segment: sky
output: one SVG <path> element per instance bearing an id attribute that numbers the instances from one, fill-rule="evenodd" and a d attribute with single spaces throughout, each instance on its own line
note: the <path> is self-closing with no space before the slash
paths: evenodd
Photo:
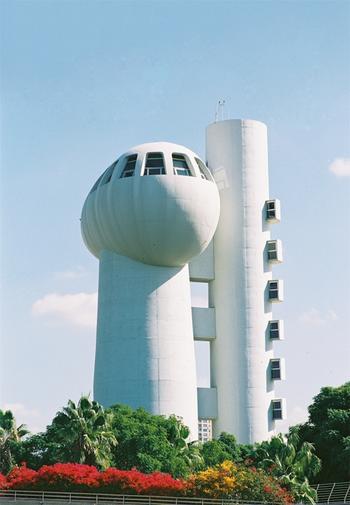
<path id="1" fill-rule="evenodd" d="M 205 127 L 214 120 L 218 100 L 226 100 L 225 117 L 259 119 L 267 124 L 269 137 L 270 196 L 281 199 L 283 221 L 273 227 L 273 236 L 283 240 L 284 263 L 274 268 L 275 276 L 285 281 L 285 302 L 276 307 L 274 316 L 285 320 L 285 341 L 274 344 L 276 356 L 285 357 L 287 379 L 277 385 L 276 394 L 287 398 L 288 420 L 278 426 L 282 430 L 307 418 L 307 407 L 323 385 L 337 386 L 349 380 L 350 358 L 350 206 L 350 2 L 337 0 L 327 1 L 298 0 L 292 1 L 191 1 L 1 0 L 1 27 L 0 70 L 1 121 L 0 140 L 1 172 L 1 318 L 0 407 L 13 409 L 19 422 L 25 422 L 32 431 L 42 431 L 67 400 L 92 392 L 98 272 L 98 264 L 82 243 L 79 219 L 83 202 L 91 186 L 104 169 L 131 146 L 146 142 L 162 140 L 183 144 L 205 157 Z M 198 383 L 203 386 L 209 384 L 207 347 L 197 345 Z M 204 289 L 196 285 L 192 287 L 194 305 L 206 304 Z"/>

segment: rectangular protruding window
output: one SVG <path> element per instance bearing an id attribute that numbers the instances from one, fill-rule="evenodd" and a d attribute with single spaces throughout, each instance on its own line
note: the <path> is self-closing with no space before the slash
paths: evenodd
<path id="1" fill-rule="evenodd" d="M 165 174 L 165 168 L 163 154 L 159 152 L 155 152 L 151 153 L 148 153 L 146 157 L 146 161 L 145 168 L 143 174 L 144 175 L 160 175 Z"/>
<path id="2" fill-rule="evenodd" d="M 283 281 L 281 280 L 272 280 L 268 281 L 268 297 L 270 302 L 282 302 L 283 300 Z"/>
<path id="3" fill-rule="evenodd" d="M 280 201 L 277 199 L 270 199 L 272 200 L 267 200 L 265 204 L 266 214 L 266 220 L 271 223 L 276 223 L 280 222 L 281 217 L 280 210 Z"/>
<path id="4" fill-rule="evenodd" d="M 184 155 L 175 153 L 173 155 L 172 153 L 173 164 L 174 174 L 177 175 L 188 176 L 192 176 L 192 174 L 190 168 L 186 159 Z"/>
<path id="5" fill-rule="evenodd" d="M 280 240 L 269 240 L 266 245 L 268 262 L 273 263 L 281 263 L 283 259 L 282 256 L 282 244 Z"/>
<path id="6" fill-rule="evenodd" d="M 136 165 L 137 155 L 136 153 L 135 155 L 131 155 L 127 157 L 125 166 L 120 177 L 121 178 L 132 177 L 134 174 Z"/>
<path id="7" fill-rule="evenodd" d="M 270 362 L 270 366 L 271 380 L 280 380 L 281 378 L 281 366 L 280 359 L 271 359 Z"/>
<path id="8" fill-rule="evenodd" d="M 269 323 L 269 329 L 268 327 L 269 334 L 269 338 L 272 340 L 283 340 L 284 335 L 283 334 L 283 321 L 281 320 L 271 320 Z"/>
<path id="9" fill-rule="evenodd" d="M 272 419 L 275 420 L 281 420 L 284 418 L 283 405 L 283 400 L 281 399 L 274 399 L 276 400 L 272 400 L 271 406 L 272 414 Z"/>

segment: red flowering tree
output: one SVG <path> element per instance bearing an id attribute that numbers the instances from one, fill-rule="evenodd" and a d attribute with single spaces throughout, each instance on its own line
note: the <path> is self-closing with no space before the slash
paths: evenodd
<path id="1" fill-rule="evenodd" d="M 14 467 L 7 476 L 7 487 L 11 489 L 33 489 L 36 483 L 37 471 L 27 468 L 25 464 L 20 467 Z"/>
<path id="2" fill-rule="evenodd" d="M 7 486 L 7 480 L 5 476 L 0 473 L 0 489 L 5 489 Z"/>
<path id="3" fill-rule="evenodd" d="M 59 463 L 54 465 L 44 466 L 37 471 L 29 469 L 25 466 L 17 467 L 11 471 L 7 478 L 7 487 L 14 489 L 78 492 L 111 493 L 147 494 L 160 495 L 170 495 L 174 496 L 182 494 L 185 488 L 184 481 L 175 479 L 168 474 L 158 472 L 150 474 L 144 474 L 136 470 L 120 470 L 112 468 L 100 473 L 94 466 L 70 463 L 66 464 Z"/>
<path id="4" fill-rule="evenodd" d="M 175 479 L 168 474 L 157 472 L 149 474 L 144 474 L 136 470 L 118 470 L 114 468 L 110 468 L 100 474 L 99 485 L 99 492 L 114 493 L 150 494 L 159 495 L 172 495 L 174 496 L 182 494 L 185 488 L 185 483 L 181 480 Z"/>
<path id="5" fill-rule="evenodd" d="M 222 498 L 233 498 L 238 500 L 272 502 L 277 504 L 286 505 L 293 501 L 289 493 L 282 488 L 274 477 L 268 475 L 260 469 L 249 468 L 227 461 L 221 464 L 192 475 L 190 479 L 186 480 L 175 479 L 169 474 L 158 472 L 145 474 L 135 469 L 129 470 L 119 470 L 113 467 L 101 472 L 92 466 L 73 463 L 44 466 L 37 471 L 28 468 L 24 465 L 13 469 L 6 478 L 2 477 L 4 486 L 10 489 L 99 493 L 176 496 L 186 495 L 199 497 Z"/>

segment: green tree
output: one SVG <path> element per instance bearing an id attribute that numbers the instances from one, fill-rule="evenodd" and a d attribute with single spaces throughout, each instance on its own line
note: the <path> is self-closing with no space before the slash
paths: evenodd
<path id="1" fill-rule="evenodd" d="M 43 441 L 51 445 L 55 452 L 56 461 L 67 462 L 74 462 L 94 465 L 100 468 L 105 468 L 110 465 L 111 451 L 117 444 L 117 440 L 111 428 L 111 415 L 105 411 L 103 407 L 95 401 L 90 400 L 88 396 L 82 396 L 77 404 L 69 400 L 67 406 L 57 413 L 47 431 L 44 437 Z"/>
<path id="2" fill-rule="evenodd" d="M 288 436 L 280 434 L 270 439 L 254 446 L 251 453 L 251 458 L 256 466 L 263 469 L 279 479 L 280 483 L 293 493 L 294 497 L 303 503 L 307 501 L 313 503 L 316 498 L 316 494 L 309 484 L 309 478 L 311 478 L 319 472 L 321 464 L 319 458 L 315 455 L 313 445 L 307 442 L 300 442 L 297 430 L 292 430 Z"/>
<path id="3" fill-rule="evenodd" d="M 17 465 L 19 465 L 24 461 L 28 467 L 36 470 L 45 465 L 51 465 L 60 462 L 67 462 L 61 442 L 56 442 L 52 441 L 52 436 L 49 438 L 46 432 L 44 433 L 38 433 L 28 437 L 15 447 L 14 454 L 14 458 Z"/>
<path id="4" fill-rule="evenodd" d="M 321 471 L 312 479 L 316 482 L 338 482 L 350 480 L 350 381 L 338 387 L 324 387 L 314 399 L 313 403 L 308 407 L 309 415 L 308 422 L 296 427 L 301 442 L 309 442 L 314 445 L 317 456 L 321 459 L 322 464 Z"/>
<path id="5" fill-rule="evenodd" d="M 220 435 L 218 439 L 209 441 L 203 444 L 202 451 L 205 467 L 209 467 L 217 465 L 226 461 L 241 462 L 245 454 L 245 447 L 238 444 L 234 435 L 223 432 Z"/>
<path id="6" fill-rule="evenodd" d="M 17 449 L 22 439 L 29 432 L 24 425 L 17 426 L 15 418 L 12 412 L 8 410 L 4 411 L 0 410 L 0 472 L 6 474 L 16 462 L 15 455 Z"/>
<path id="7" fill-rule="evenodd" d="M 203 464 L 198 444 L 188 442 L 189 431 L 176 416 L 164 417 L 150 414 L 141 408 L 134 410 L 127 406 L 117 405 L 110 408 L 113 419 L 112 424 L 114 432 L 118 440 L 118 447 L 113 450 L 113 465 L 121 469 L 130 469 L 134 467 L 141 471 L 148 473 L 155 471 L 169 472 L 176 477 L 185 476 Z"/>

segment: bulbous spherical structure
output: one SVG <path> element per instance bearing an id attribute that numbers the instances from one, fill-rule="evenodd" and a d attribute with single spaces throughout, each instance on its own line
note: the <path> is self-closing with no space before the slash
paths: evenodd
<path id="1" fill-rule="evenodd" d="M 220 205 L 218 189 L 208 169 L 196 154 L 183 146 L 164 142 L 157 142 L 136 146 L 123 155 L 105 171 L 92 188 L 84 204 L 81 220 L 82 233 L 86 246 L 98 258 L 101 251 L 105 249 L 150 265 L 169 266 L 182 266 L 205 249 L 212 238 L 218 222 Z"/>

